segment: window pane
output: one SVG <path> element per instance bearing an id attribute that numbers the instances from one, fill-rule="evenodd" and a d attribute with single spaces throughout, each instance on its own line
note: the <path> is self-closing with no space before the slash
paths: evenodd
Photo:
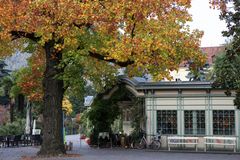
<path id="1" fill-rule="evenodd" d="M 167 110 L 158 110 L 157 113 L 157 130 L 162 130 L 162 134 L 177 134 L 177 111 Z"/>
<path id="2" fill-rule="evenodd" d="M 192 134 L 196 135 L 197 134 L 205 134 L 205 111 L 203 110 L 198 110 L 194 111 L 193 110 L 189 111 L 184 111 L 185 129 L 185 134 Z"/>
<path id="3" fill-rule="evenodd" d="M 235 117 L 234 110 L 214 110 L 213 113 L 213 134 L 218 135 L 234 135 L 235 133 L 235 124 L 234 126 Z"/>

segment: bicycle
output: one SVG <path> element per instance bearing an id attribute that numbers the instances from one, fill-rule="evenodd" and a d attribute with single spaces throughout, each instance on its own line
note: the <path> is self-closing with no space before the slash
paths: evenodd
<path id="1" fill-rule="evenodd" d="M 138 150 L 139 149 L 143 149 L 148 148 L 156 150 L 161 148 L 161 136 L 157 135 L 154 135 L 154 136 L 151 141 L 152 142 L 148 143 L 146 138 L 144 134 L 140 141 L 137 145 Z"/>

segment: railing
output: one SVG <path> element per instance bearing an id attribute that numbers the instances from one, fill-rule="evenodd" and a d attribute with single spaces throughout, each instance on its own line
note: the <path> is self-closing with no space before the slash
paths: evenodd
<path id="1" fill-rule="evenodd" d="M 10 135 L 6 136 L 0 136 L 0 147 L 11 147 L 9 146 L 13 147 L 17 146 L 17 147 L 21 146 L 30 145 L 41 145 L 42 141 L 42 139 L 41 135 Z"/>

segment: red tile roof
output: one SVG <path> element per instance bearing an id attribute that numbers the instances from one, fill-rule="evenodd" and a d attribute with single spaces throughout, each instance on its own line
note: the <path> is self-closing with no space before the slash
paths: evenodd
<path id="1" fill-rule="evenodd" d="M 207 63 L 211 66 L 213 63 L 217 54 L 219 54 L 223 52 L 225 48 L 224 46 L 217 46 L 213 47 L 201 47 L 202 52 L 207 55 Z M 188 62 L 184 61 L 186 62 L 182 62 L 180 65 L 180 67 L 186 67 L 188 66 Z"/>
<path id="2" fill-rule="evenodd" d="M 201 47 L 201 49 L 203 52 L 203 53 L 207 55 L 207 62 L 210 64 L 208 65 L 212 65 L 215 59 L 216 55 L 222 53 L 224 51 L 225 47 L 223 46 L 218 46 L 214 47 Z"/>

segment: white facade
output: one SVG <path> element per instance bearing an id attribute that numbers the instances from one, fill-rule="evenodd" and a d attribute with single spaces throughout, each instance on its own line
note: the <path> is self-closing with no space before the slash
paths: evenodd
<path id="1" fill-rule="evenodd" d="M 177 79 L 183 81 L 189 81 L 189 77 L 188 79 L 187 76 L 189 73 L 190 72 L 188 67 L 179 67 L 179 70 L 177 71 L 175 70 L 170 72 L 171 77 L 172 75 L 172 80 L 175 81 Z"/>
<path id="2" fill-rule="evenodd" d="M 145 109 L 147 118 L 146 125 L 146 132 L 150 140 L 152 135 L 156 135 L 158 129 L 158 118 L 157 111 L 176 111 L 176 123 L 177 127 L 176 128 L 177 132 L 168 134 L 169 133 L 163 133 L 166 137 L 174 135 L 183 136 L 189 135 L 192 136 L 196 136 L 201 138 L 205 136 L 216 136 L 213 132 L 214 128 L 213 124 L 213 112 L 227 112 L 234 111 L 234 125 L 233 129 L 232 134 L 217 134 L 218 136 L 237 137 L 239 138 L 240 128 L 240 111 L 236 109 L 233 103 L 234 97 L 227 97 L 224 93 L 224 91 L 212 91 L 198 90 L 186 91 L 182 90 L 181 92 L 177 91 L 173 92 L 165 91 L 160 91 L 155 94 L 150 94 L 145 99 Z M 195 133 L 189 134 L 185 133 L 186 128 L 185 127 L 185 111 L 191 111 L 189 112 L 197 111 L 201 111 L 205 113 L 203 117 L 204 117 L 205 127 L 204 125 L 205 134 L 199 134 Z M 203 143 L 200 147 L 204 147 Z M 199 123 L 196 119 L 196 124 Z M 238 147 L 239 150 L 239 144 Z"/>
<path id="3" fill-rule="evenodd" d="M 142 97 L 145 103 L 144 104 L 146 120 L 145 125 L 147 137 L 149 141 L 160 129 L 163 135 L 163 146 L 167 147 L 167 137 L 172 136 L 184 136 L 199 137 L 198 149 L 202 149 L 205 147 L 203 137 L 208 136 L 232 137 L 236 137 L 237 141 L 236 149 L 240 152 L 240 143 L 239 139 L 240 135 L 240 111 L 234 106 L 233 101 L 235 97 L 234 92 L 231 97 L 224 94 L 225 90 L 213 89 L 210 82 L 142 82 L 138 82 L 127 79 L 121 80 L 126 84 L 126 88 L 137 97 Z M 224 146 L 224 145 L 219 148 L 230 148 L 234 146 Z"/>

